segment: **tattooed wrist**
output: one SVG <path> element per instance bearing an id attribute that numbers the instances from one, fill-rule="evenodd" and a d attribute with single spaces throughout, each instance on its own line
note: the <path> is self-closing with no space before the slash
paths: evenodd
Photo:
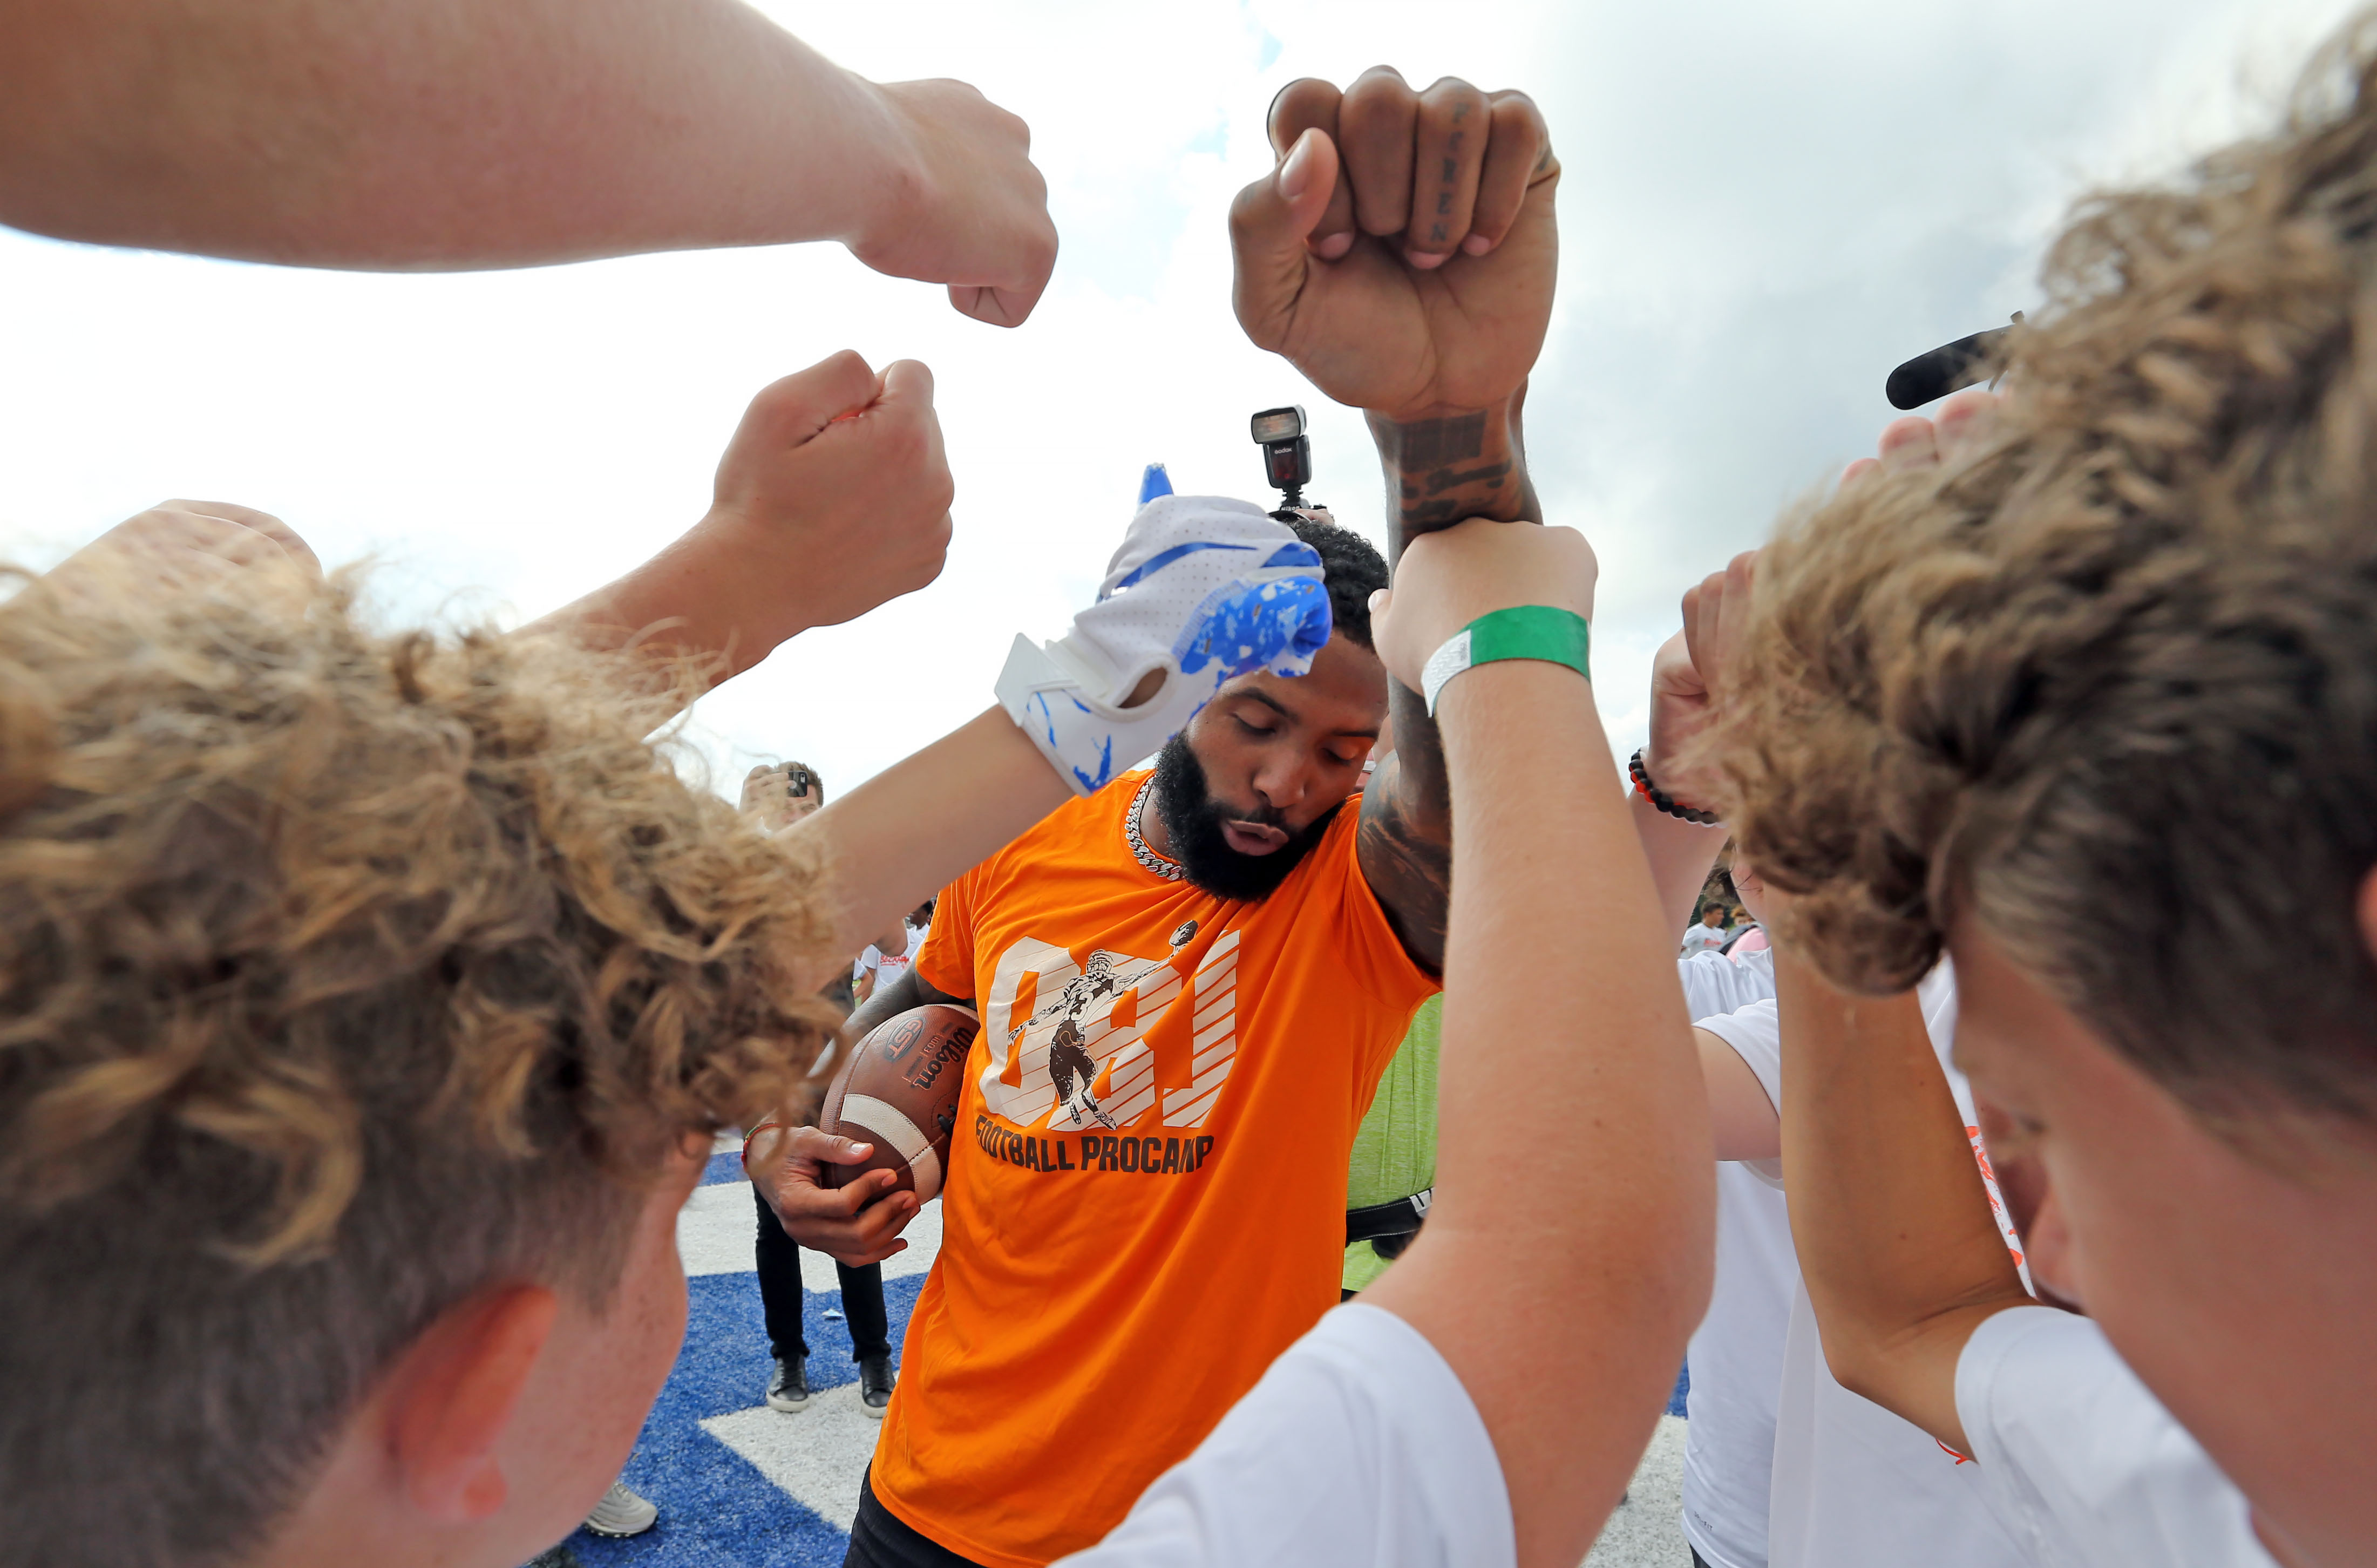
<path id="1" fill-rule="evenodd" d="M 1541 521 L 1541 512 L 1524 466 L 1516 400 L 1495 408 L 1451 412 L 1416 419 L 1395 419 L 1373 413 L 1367 416 L 1386 477 L 1393 555 L 1406 540 L 1481 515 L 1504 521 Z"/>
<path id="2" fill-rule="evenodd" d="M 1450 784 L 1439 730 L 1420 696 L 1391 679 L 1390 700 L 1396 750 L 1364 792 L 1357 851 L 1360 866 L 1407 952 L 1434 974 L 1441 971 L 1449 907 L 1451 853 Z M 1523 388 L 1505 403 L 1489 409 L 1447 411 L 1423 419 L 1396 419 L 1374 413 L 1367 416 L 1388 480 L 1389 557 L 1398 558 L 1406 541 L 1475 517 L 1541 521 L 1541 509 L 1526 473 L 1521 432 Z"/>

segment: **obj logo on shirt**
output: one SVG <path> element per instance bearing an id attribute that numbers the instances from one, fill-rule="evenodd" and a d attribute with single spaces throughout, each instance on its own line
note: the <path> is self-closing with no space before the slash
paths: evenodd
<path id="1" fill-rule="evenodd" d="M 1215 940 L 1186 987 L 1172 957 L 1147 960 L 1097 949 L 1080 965 L 1066 949 L 1028 937 L 1012 943 L 998 958 L 984 1015 L 984 1035 L 992 1059 L 978 1082 L 986 1109 L 1022 1128 L 1045 1121 L 1051 1131 L 1127 1128 L 1157 1110 L 1157 1126 L 1201 1128 L 1218 1097 L 1236 1054 L 1236 976 L 1240 933 L 1231 930 Z M 1158 1083 L 1155 1057 L 1142 1038 L 1175 1006 L 1193 1006 L 1191 1059 L 1186 1083 Z M 1035 982 L 1033 1011 L 1019 1023 L 1013 1011 L 1027 977 Z M 1188 921 L 1171 934 L 1173 955 L 1195 937 L 1196 924 Z"/>

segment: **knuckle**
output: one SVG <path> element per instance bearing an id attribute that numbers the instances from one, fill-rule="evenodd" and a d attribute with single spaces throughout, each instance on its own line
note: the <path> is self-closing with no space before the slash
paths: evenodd
<path id="1" fill-rule="evenodd" d="M 1227 221 L 1233 239 L 1242 240 L 1249 236 L 1260 227 L 1261 208 L 1267 203 L 1272 182 L 1267 176 L 1240 190 L 1230 205 Z"/>
<path id="2" fill-rule="evenodd" d="M 1366 78 L 1348 90 L 1340 115 L 1350 135 L 1392 136 L 1397 127 L 1410 124 L 1422 107 L 1420 97 L 1397 75 Z"/>
<path id="3" fill-rule="evenodd" d="M 1320 78 L 1307 77 L 1292 80 L 1274 96 L 1266 122 L 1274 127 L 1308 124 L 1340 96 L 1334 84 Z"/>
<path id="4" fill-rule="evenodd" d="M 865 359 L 857 351 L 846 348 L 831 354 L 819 367 L 828 380 L 836 383 L 854 382 L 861 378 L 871 380 L 871 371 Z"/>

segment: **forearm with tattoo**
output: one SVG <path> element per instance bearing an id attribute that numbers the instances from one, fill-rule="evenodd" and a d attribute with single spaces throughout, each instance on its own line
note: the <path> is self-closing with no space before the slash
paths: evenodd
<path id="1" fill-rule="evenodd" d="M 1440 736 L 1419 694 L 1390 679 L 1390 704 L 1396 750 L 1365 791 L 1357 844 L 1360 865 L 1409 954 L 1433 972 L 1442 969 L 1450 888 L 1451 806 Z M 1478 410 L 1400 423 L 1373 414 L 1368 421 L 1387 480 L 1390 563 L 1398 560 L 1408 540 L 1475 517 L 1541 522 L 1542 511 L 1525 467 L 1520 413 L 1523 389 L 1506 409 Z"/>
<path id="2" fill-rule="evenodd" d="M 1391 563 L 1409 539 L 1480 515 L 1505 521 L 1541 521 L 1541 510 L 1525 468 L 1520 418 L 1523 392 L 1505 409 L 1477 410 L 1409 421 L 1393 421 L 1373 413 L 1368 421 L 1387 480 Z"/>

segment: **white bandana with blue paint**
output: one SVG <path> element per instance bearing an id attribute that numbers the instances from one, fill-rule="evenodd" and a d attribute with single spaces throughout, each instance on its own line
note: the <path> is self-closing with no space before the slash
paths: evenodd
<path id="1" fill-rule="evenodd" d="M 1224 682 L 1259 670 L 1287 677 L 1304 676 L 1332 630 L 1331 615 L 1319 555 L 1252 503 L 1225 497 L 1162 496 L 1141 507 L 1111 562 L 1094 605 L 1078 615 L 1067 635 L 1045 646 L 1019 634 L 997 688 L 1000 702 L 1077 793 L 1087 796 L 1154 750 L 1196 715 Z M 1127 711 L 1119 705 L 1149 673 L 1161 670 L 1166 677 L 1154 697 Z"/>

